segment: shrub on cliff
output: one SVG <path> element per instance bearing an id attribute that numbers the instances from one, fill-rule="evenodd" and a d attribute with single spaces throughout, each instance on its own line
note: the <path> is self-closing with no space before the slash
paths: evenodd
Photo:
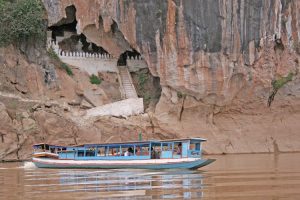
<path id="1" fill-rule="evenodd" d="M 44 19 L 44 13 L 42 3 L 40 0 L 14 0 L 10 1 L 6 0 L 0 0 L 0 46 L 5 46 L 9 44 L 15 44 L 17 45 L 25 41 L 25 43 L 28 39 L 33 38 L 37 40 L 41 40 L 45 38 L 45 27 L 43 17 Z"/>
<path id="2" fill-rule="evenodd" d="M 62 69 L 66 71 L 66 72 L 69 76 L 73 76 L 74 75 L 72 69 L 65 63 L 63 63 L 59 57 L 51 47 L 49 50 L 48 48 L 48 55 L 56 64 L 57 65 Z"/>
<path id="3" fill-rule="evenodd" d="M 93 84 L 100 85 L 102 81 L 99 77 L 93 74 L 90 76 L 90 83 Z"/>

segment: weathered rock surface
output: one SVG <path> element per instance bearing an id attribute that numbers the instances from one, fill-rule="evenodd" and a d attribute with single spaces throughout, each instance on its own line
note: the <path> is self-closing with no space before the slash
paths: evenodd
<path id="1" fill-rule="evenodd" d="M 159 77 L 162 89 L 162 93 L 154 113 L 125 119 L 110 117 L 102 117 L 89 125 L 81 126 L 72 119 L 72 108 L 65 109 L 63 104 L 81 99 L 81 104 L 86 104 L 85 91 L 92 90 L 89 77 L 74 70 L 74 77 L 70 77 L 63 71 L 45 61 L 41 66 L 31 63 L 22 55 L 12 48 L 0 49 L 0 92 L 20 95 L 23 100 L 14 98 L 10 95 L 1 95 L 0 118 L 0 160 L 11 160 L 29 158 L 31 145 L 36 142 L 75 144 L 87 142 L 97 142 L 134 140 L 139 132 L 144 132 L 144 138 L 205 137 L 208 141 L 204 148 L 207 153 L 235 153 L 300 151 L 299 123 L 300 117 L 300 81 L 299 77 L 300 41 L 300 1 L 294 0 L 161 0 L 146 1 L 142 0 L 113 1 L 109 0 L 43 0 L 48 16 L 49 26 L 71 23 L 76 17 L 78 33 L 83 33 L 87 39 L 102 47 L 117 59 L 125 51 L 133 48 L 142 54 L 152 75 Z M 98 94 L 88 95 L 91 101 L 101 102 L 120 99 L 116 83 L 105 82 L 100 87 L 107 94 L 105 98 L 93 100 Z M 282 77 L 287 77 L 292 74 L 291 80 L 280 87 L 269 107 L 268 100 L 275 89 L 274 85 L 282 83 Z M 55 106 L 45 107 L 44 101 L 57 100 Z"/>
<path id="2" fill-rule="evenodd" d="M 297 122 L 300 118 L 299 107 L 300 102 L 299 79 L 299 58 L 300 25 L 299 16 L 300 2 L 296 0 L 289 1 L 283 0 L 244 0 L 222 0 L 186 0 L 124 1 L 92 0 L 87 3 L 79 0 L 68 0 L 54 1 L 44 0 L 48 14 L 49 25 L 54 24 L 64 17 L 64 10 L 67 6 L 74 5 L 76 9 L 76 18 L 78 22 L 78 31 L 86 35 L 88 39 L 103 47 L 110 53 L 116 57 L 128 49 L 128 45 L 139 51 L 145 59 L 152 74 L 159 77 L 163 92 L 153 115 L 155 126 L 166 132 L 172 132 L 182 136 L 199 136 L 208 138 L 208 144 L 205 148 L 208 153 L 272 152 L 276 149 L 280 151 L 300 151 L 300 143 L 299 126 Z M 289 75 L 293 74 L 293 79 L 280 89 L 270 107 L 268 107 L 268 100 L 274 89 L 271 83 Z"/>
<path id="3" fill-rule="evenodd" d="M 95 143 L 115 141 L 133 140 L 137 138 L 139 133 L 143 133 L 143 137 L 146 139 L 156 137 L 153 131 L 150 119 L 146 116 L 133 117 L 126 119 L 122 119 L 111 117 L 98 117 L 93 123 L 86 126 L 80 126 L 65 115 L 60 108 L 54 109 L 49 108 L 39 110 L 32 113 L 24 113 L 17 112 L 17 118 L 13 119 L 9 116 L 5 106 L 1 102 L 0 107 L 0 150 L 0 161 L 4 160 L 9 161 L 29 159 L 32 151 L 31 146 L 36 143 L 45 142 L 53 144 L 72 145 L 87 143 Z M 160 137 L 169 137 L 167 136 L 157 135 Z"/>

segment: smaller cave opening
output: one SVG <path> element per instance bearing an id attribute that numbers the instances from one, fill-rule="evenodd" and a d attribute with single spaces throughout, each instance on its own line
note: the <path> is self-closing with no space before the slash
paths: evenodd
<path id="1" fill-rule="evenodd" d="M 66 18 L 61 19 L 59 22 L 52 26 L 48 27 L 48 31 L 50 32 L 51 30 L 51 41 L 55 42 L 59 47 L 60 50 L 67 52 L 81 52 L 103 54 L 110 54 L 103 47 L 99 46 L 98 47 L 95 43 L 88 41 L 88 40 L 84 34 L 77 34 L 77 28 L 76 9 L 74 5 L 73 5 L 66 7 L 65 11 L 66 13 Z M 47 36 L 50 37 L 50 34 Z"/>
<path id="2" fill-rule="evenodd" d="M 118 28 L 118 27 L 117 23 L 114 21 L 113 20 L 113 24 L 111 26 L 111 30 L 114 35 L 119 29 Z"/>
<path id="3" fill-rule="evenodd" d="M 47 29 L 51 31 L 52 31 L 52 36 L 51 34 L 52 40 L 56 41 L 56 37 L 63 37 L 65 33 L 66 32 L 70 32 L 76 34 L 76 28 L 77 22 L 76 20 L 73 22 L 68 24 L 64 24 L 59 26 L 52 26 Z"/>
<path id="4" fill-rule="evenodd" d="M 4 135 L 5 134 L 1 133 L 0 132 L 1 142 L 4 143 Z"/>
<path id="5" fill-rule="evenodd" d="M 117 62 L 117 66 L 126 66 L 127 64 L 127 59 L 133 57 L 139 57 L 142 55 L 134 49 L 131 51 L 126 51 L 119 56 L 119 58 Z"/>
<path id="6" fill-rule="evenodd" d="M 82 44 L 82 51 L 85 52 L 92 53 L 109 54 L 108 51 L 106 51 L 103 47 L 99 46 L 98 47 L 95 43 L 91 42 L 88 42 L 86 36 L 84 34 L 80 34 L 79 39 L 79 40 Z"/>
<path id="7" fill-rule="evenodd" d="M 52 26 L 48 27 L 48 30 L 53 32 L 52 33 L 51 36 L 53 41 L 57 41 L 57 37 L 64 37 L 66 32 L 67 33 L 72 34 L 76 34 L 77 30 L 76 28 L 77 24 L 76 15 L 76 9 L 74 5 L 72 5 L 65 8 L 66 15 L 66 18 L 61 19 L 59 22 Z"/>
<path id="8" fill-rule="evenodd" d="M 275 36 L 275 40 L 274 51 L 277 52 L 281 52 L 285 50 L 283 49 L 285 49 L 282 41 L 280 37 L 279 39 L 276 34 Z"/>

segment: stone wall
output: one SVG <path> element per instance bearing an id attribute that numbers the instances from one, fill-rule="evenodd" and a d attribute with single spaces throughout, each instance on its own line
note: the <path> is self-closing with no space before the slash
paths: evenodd
<path id="1" fill-rule="evenodd" d="M 117 63 L 117 59 L 104 59 L 81 57 L 64 56 L 60 56 L 60 57 L 62 61 L 63 62 L 76 67 L 83 71 L 89 72 L 87 73 L 91 75 L 94 74 L 98 74 L 98 72 L 112 72 L 117 73 L 118 71 L 116 64 Z"/>
<path id="2" fill-rule="evenodd" d="M 83 71 L 87 71 L 90 75 L 94 74 L 98 74 L 98 72 L 112 72 L 117 73 L 119 72 L 117 66 L 117 59 L 108 54 L 90 53 L 85 52 L 81 51 L 75 52 L 68 52 L 62 51 L 56 43 L 48 38 L 48 45 L 47 43 L 48 49 L 52 48 L 57 55 L 58 55 L 62 62 L 76 67 Z M 127 60 L 127 66 L 129 70 L 130 71 L 134 72 L 144 68 L 148 68 L 146 63 L 142 58 L 141 56 L 136 56 L 134 57 L 128 57 Z"/>

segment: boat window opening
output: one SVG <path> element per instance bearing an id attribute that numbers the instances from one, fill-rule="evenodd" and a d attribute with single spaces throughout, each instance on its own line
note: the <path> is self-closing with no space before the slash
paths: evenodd
<path id="1" fill-rule="evenodd" d="M 49 150 L 49 145 L 47 144 L 45 144 L 45 150 Z"/>
<path id="2" fill-rule="evenodd" d="M 34 147 L 34 152 L 43 152 L 44 150 L 43 151 L 43 146 L 39 145 L 39 146 Z"/>
<path id="3" fill-rule="evenodd" d="M 135 148 L 135 155 L 138 156 L 148 156 L 149 154 L 149 144 L 145 144 L 147 145 L 136 145 Z"/>
<path id="4" fill-rule="evenodd" d="M 199 142 L 197 143 L 191 143 L 190 146 L 190 150 L 200 151 L 200 143 Z"/>
<path id="5" fill-rule="evenodd" d="M 174 143 L 173 155 L 181 155 L 182 153 L 182 143 Z"/>
<path id="6" fill-rule="evenodd" d="M 51 153 L 55 153 L 55 148 L 53 147 L 49 149 L 51 150 L 50 151 Z"/>
<path id="7" fill-rule="evenodd" d="M 64 147 L 63 146 L 62 151 L 66 151 L 66 148 Z"/>
<path id="8" fill-rule="evenodd" d="M 195 145 L 196 147 L 195 143 L 191 143 L 190 146 L 190 150 L 195 150 Z"/>
<path id="9" fill-rule="evenodd" d="M 150 148 L 148 147 L 142 147 L 142 155 L 149 155 L 150 153 Z"/>
<path id="10" fill-rule="evenodd" d="M 200 146 L 201 144 L 200 143 L 196 143 L 195 146 L 195 150 L 200 151 Z"/>
<path id="11" fill-rule="evenodd" d="M 105 154 L 106 150 L 105 147 L 98 147 L 97 156 L 100 157 L 106 156 L 106 152 Z"/>
<path id="12" fill-rule="evenodd" d="M 86 150 L 86 157 L 91 157 L 95 156 L 95 151 L 93 150 Z"/>
<path id="13" fill-rule="evenodd" d="M 172 143 L 163 143 L 162 146 L 162 151 L 171 151 L 172 149 Z"/>
<path id="14" fill-rule="evenodd" d="M 86 157 L 93 157 L 97 154 L 95 154 L 96 148 L 94 147 L 90 147 L 86 149 L 85 154 Z"/>
<path id="15" fill-rule="evenodd" d="M 77 155 L 79 157 L 84 157 L 84 150 L 78 150 Z"/>
<path id="16" fill-rule="evenodd" d="M 109 152 L 108 156 L 116 156 L 120 155 L 120 148 L 118 147 L 111 147 L 109 148 Z"/>
<path id="17" fill-rule="evenodd" d="M 151 159 L 159 159 L 161 154 L 161 144 L 159 143 L 152 143 L 151 152 Z"/>
<path id="18" fill-rule="evenodd" d="M 119 155 L 124 156 L 134 156 L 134 145 L 122 145 L 120 149 L 121 149 L 121 154 Z"/>

